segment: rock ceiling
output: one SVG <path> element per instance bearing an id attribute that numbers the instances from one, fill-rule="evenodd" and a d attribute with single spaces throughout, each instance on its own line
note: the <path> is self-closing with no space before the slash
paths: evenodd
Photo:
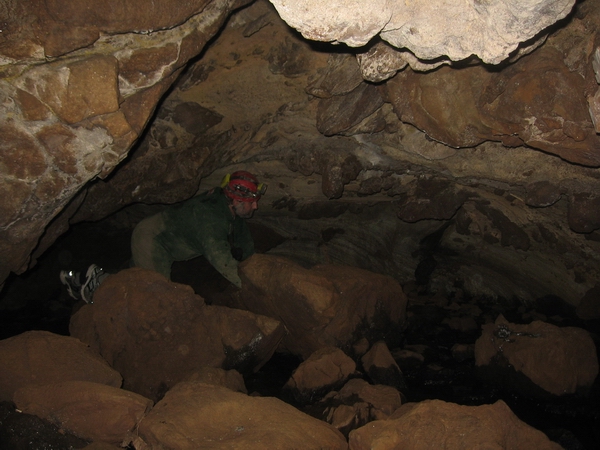
<path id="1" fill-rule="evenodd" d="M 403 282 L 425 276 L 432 289 L 461 289 L 472 293 L 530 301 L 545 295 L 557 295 L 576 306 L 595 285 L 600 276 L 600 123 L 600 75 L 599 0 L 508 0 L 493 2 L 361 0 L 303 1 L 190 0 L 185 2 L 130 0 L 66 2 L 60 0 L 6 1 L 0 9 L 0 116 L 0 255 L 0 280 L 33 267 L 37 258 L 74 222 L 101 220 L 134 204 L 174 203 L 218 183 L 222 175 L 238 167 L 253 169 L 270 186 L 253 221 L 279 233 L 286 241 L 272 252 L 310 264 L 323 261 L 348 264 L 391 275 Z"/>

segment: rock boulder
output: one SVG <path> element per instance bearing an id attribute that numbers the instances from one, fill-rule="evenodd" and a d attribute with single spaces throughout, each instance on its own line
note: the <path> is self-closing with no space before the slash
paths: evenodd
<path id="1" fill-rule="evenodd" d="M 562 395 L 566 394 L 583 393 L 591 387 L 598 374 L 599 368 L 595 345 L 588 331 L 574 327 L 560 327 L 540 321 L 535 321 L 529 324 L 512 324 L 501 315 L 494 322 L 484 325 L 481 337 L 476 341 L 475 348 L 476 365 L 484 377 L 499 380 L 517 390 L 521 390 L 523 376 L 542 390 L 527 389 L 527 393 Z"/>
<path id="2" fill-rule="evenodd" d="M 226 448 L 263 449 L 267 448 L 338 449 L 347 449 L 347 443 L 342 434 L 328 424 L 305 414 L 291 406 L 275 398 L 252 397 L 223 388 L 200 383 L 184 382 L 174 387 L 152 410 L 141 423 L 139 429 L 139 436 L 151 448 L 167 448 L 181 450 L 195 450 L 199 448 Z"/>
<path id="3" fill-rule="evenodd" d="M 12 401 L 14 392 L 21 388 L 70 381 L 85 381 L 103 384 L 117 388 L 121 387 L 122 381 L 121 375 L 107 364 L 98 353 L 74 337 L 61 336 L 45 331 L 31 331 L 0 341 L 0 400 L 5 401 Z"/>
<path id="4" fill-rule="evenodd" d="M 112 367 L 117 368 L 123 376 L 125 388 L 156 401 L 171 387 L 205 366 L 233 369 L 243 372 L 258 370 L 272 355 L 284 335 L 283 325 L 274 319 L 244 311 L 218 306 L 207 306 L 201 297 L 195 294 L 191 287 L 171 282 L 158 273 L 138 268 L 131 268 L 108 277 L 94 294 L 94 303 L 84 306 L 73 316 L 70 328 L 72 334 L 99 351 Z"/>
<path id="5" fill-rule="evenodd" d="M 375 324 L 379 322 L 383 331 L 386 326 L 401 327 L 405 320 L 407 299 L 399 283 L 393 278 L 353 267 L 329 265 L 320 265 L 307 269 L 286 258 L 261 254 L 255 254 L 240 265 L 240 273 L 244 286 L 241 297 L 242 306 L 250 311 L 279 319 L 289 331 L 282 342 L 288 350 L 305 358 L 318 349 L 330 346 L 342 348 L 349 346 L 361 337 L 377 328 Z"/>
<path id="6" fill-rule="evenodd" d="M 387 420 L 377 420 L 351 432 L 349 436 L 349 446 L 351 450 L 363 450 L 377 448 L 400 448 L 407 450 L 442 447 L 448 450 L 460 450 L 468 448 L 479 448 L 512 450 L 530 448 L 549 450 L 558 450 L 562 448 L 559 444 L 550 441 L 545 434 L 520 421 L 517 417 L 502 400 L 491 405 L 473 406 L 459 405 L 438 400 L 427 400 L 416 404 L 407 404 L 402 406 Z"/>
<path id="7" fill-rule="evenodd" d="M 87 440 L 107 442 L 117 445 L 128 444 L 132 439 L 130 433 L 153 405 L 152 401 L 132 392 L 101 384 L 84 381 L 69 381 L 40 386 L 29 386 L 19 389 L 14 396 L 14 401 L 18 409 L 26 413 L 36 415 L 77 436 Z"/>

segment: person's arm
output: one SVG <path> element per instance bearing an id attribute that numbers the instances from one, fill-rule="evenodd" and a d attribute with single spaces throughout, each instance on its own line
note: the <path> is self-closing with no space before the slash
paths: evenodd
<path id="1" fill-rule="evenodd" d="M 234 246 L 241 249 L 243 251 L 241 260 L 245 260 L 256 252 L 255 251 L 254 242 L 248 227 L 246 223 L 243 219 L 240 219 L 240 222 L 236 223 L 236 227 L 234 233 Z"/>
<path id="2" fill-rule="evenodd" d="M 233 284 L 241 289 L 242 283 L 238 273 L 238 263 L 233 257 L 231 253 L 231 248 L 227 239 L 221 239 L 214 236 L 210 236 L 205 239 L 204 246 L 204 256 L 214 268 Z"/>

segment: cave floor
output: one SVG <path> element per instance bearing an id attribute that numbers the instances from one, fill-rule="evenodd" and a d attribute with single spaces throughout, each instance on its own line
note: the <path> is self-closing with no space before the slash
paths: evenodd
<path id="1" fill-rule="evenodd" d="M 457 331 L 442 323 L 446 311 L 435 303 L 434 296 L 414 284 L 405 286 L 409 300 L 408 308 L 409 318 L 403 339 L 405 346 L 427 346 L 426 364 L 401 365 L 408 391 L 402 393 L 408 402 L 436 399 L 466 405 L 490 404 L 502 399 L 521 420 L 542 431 L 566 449 L 595 449 L 600 438 L 600 383 L 598 378 L 588 395 L 541 400 L 511 392 L 505 392 L 497 386 L 481 380 L 477 375 L 473 357 L 456 358 L 451 350 L 455 344 L 471 346 L 480 335 L 480 330 Z M 34 269 L 20 276 L 11 276 L 0 295 L 0 340 L 31 330 L 46 330 L 67 336 L 70 315 L 82 305 L 68 296 L 58 277 L 60 269 L 82 269 L 91 263 L 97 263 L 110 273 L 129 267 L 129 229 L 114 230 L 109 227 L 89 223 L 77 225 L 41 257 Z M 33 416 L 17 413 L 11 403 L 4 402 L 0 404 L 0 449 L 58 449 L 83 448 L 87 443 Z M 301 360 L 286 354 L 277 354 L 257 373 L 244 377 L 249 392 L 287 399 L 281 396 L 281 389 Z M 189 262 L 176 264 L 173 269 L 173 280 L 190 285 L 210 303 L 211 296 L 225 293 L 229 285 L 202 257 Z M 513 302 L 492 302 L 485 299 L 468 299 L 469 303 L 476 304 L 483 312 L 477 320 L 481 323 L 502 313 L 511 323 L 523 323 L 523 306 Z M 560 326 L 579 326 L 591 332 L 598 350 L 600 331 L 599 323 L 584 323 L 575 318 L 552 315 L 548 321 Z M 294 405 L 318 417 L 318 410 L 307 405 Z M 275 242 L 262 242 L 256 248 L 265 252 Z M 448 299 L 456 303 L 467 299 Z"/>

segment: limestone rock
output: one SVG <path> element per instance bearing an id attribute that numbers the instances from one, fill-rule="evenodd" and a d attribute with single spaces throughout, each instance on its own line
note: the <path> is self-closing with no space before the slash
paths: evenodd
<path id="1" fill-rule="evenodd" d="M 401 407 L 387 420 L 378 420 L 351 432 L 349 436 L 349 447 L 353 450 L 363 450 L 375 448 L 400 448 L 408 450 L 441 447 L 451 450 L 459 450 L 467 448 L 488 448 L 513 450 L 525 448 L 532 448 L 548 450 L 558 450 L 562 448 L 559 444 L 550 441 L 544 433 L 531 427 L 520 420 L 502 400 L 491 405 L 473 406 L 464 406 L 437 400 L 426 400 L 416 404 L 408 404 Z"/>
<path id="2" fill-rule="evenodd" d="M 67 381 L 85 381 L 103 384 L 117 388 L 121 387 L 122 381 L 121 376 L 116 370 L 112 369 L 100 355 L 76 338 L 57 335 L 46 331 L 31 331 L 0 341 L 0 360 L 2 367 L 0 374 L 0 400 L 11 401 L 15 390 L 30 386 L 38 386 Z"/>
<path id="3" fill-rule="evenodd" d="M 408 62 L 403 58 L 403 54 L 399 51 L 388 45 L 382 42 L 378 42 L 366 52 L 357 54 L 357 58 L 362 76 L 365 80 L 373 82 L 380 82 L 388 79 L 407 66 Z"/>
<path id="4" fill-rule="evenodd" d="M 298 366 L 284 387 L 284 389 L 290 391 L 297 401 L 303 403 L 311 403 L 332 389 L 336 389 L 345 383 L 348 378 L 355 373 L 356 366 L 355 362 L 340 349 L 333 347 L 327 347 L 316 351 Z"/>
<path id="5" fill-rule="evenodd" d="M 502 378 L 509 386 L 519 390 L 518 379 L 514 374 L 520 374 L 542 389 L 546 394 L 561 395 L 585 392 L 593 383 L 598 374 L 599 368 L 595 344 L 587 331 L 577 327 L 560 327 L 539 321 L 535 321 L 530 324 L 511 324 L 501 314 L 495 322 L 482 326 L 482 336 L 476 341 L 475 348 L 476 367 L 487 369 L 482 373 L 498 382 L 497 377 Z M 535 390 L 529 390 L 529 395 L 536 395 Z"/>
<path id="6" fill-rule="evenodd" d="M 37 386 L 27 386 L 20 389 L 14 394 L 14 401 L 18 409 L 26 413 L 36 415 L 81 438 L 94 441 L 102 441 L 118 445 L 129 443 L 132 439 L 130 434 L 153 405 L 152 401 L 137 394 L 106 385 L 84 381 L 67 381 L 59 383 Z"/>
<path id="7" fill-rule="evenodd" d="M 178 450 L 221 447 L 225 445 L 231 448 L 257 449 L 272 448 L 335 449 L 347 449 L 347 443 L 343 436 L 330 425 L 303 413 L 291 406 L 275 398 L 250 397 L 224 388 L 200 383 L 182 382 L 166 394 L 165 398 L 156 405 L 140 424 L 139 435 L 151 448 L 169 448 Z"/>
<path id="8" fill-rule="evenodd" d="M 124 158 L 145 127 L 161 97 L 169 88 L 189 60 L 199 54 L 204 46 L 219 29 L 231 11 L 246 4 L 245 0 L 193 0 L 179 6 L 168 0 L 155 1 L 150 5 L 138 0 L 73 2 L 32 0 L 28 2 L 12 2 L 2 9 L 2 24 L 0 48 L 0 91 L 2 143 L 0 147 L 0 190 L 3 198 L 11 198 L 0 206 L 1 221 L 8 220 L 11 228 L 0 230 L 0 280 L 4 281 L 11 271 L 21 273 L 36 263 L 30 258 L 46 228 L 88 181 L 106 178 Z M 51 241 L 56 238 L 56 230 L 44 236 Z M 13 172 L 16 161 L 22 169 Z"/>
<path id="9" fill-rule="evenodd" d="M 361 359 L 362 365 L 372 382 L 376 384 L 391 386 L 401 391 L 406 390 L 407 386 L 402 372 L 390 352 L 385 342 L 381 341 L 374 344 L 371 348 Z"/>
<path id="10" fill-rule="evenodd" d="M 489 5 L 485 4 L 456 3 L 450 0 L 403 2 L 399 1 L 379 0 L 367 3 L 356 0 L 336 0 L 325 3 L 315 0 L 290 3 L 283 0 L 271 0 L 284 20 L 308 38 L 314 40 L 345 43 L 353 47 L 363 46 L 377 35 L 397 48 L 407 48 L 420 59 L 429 60 L 445 57 L 455 61 L 477 55 L 486 63 L 497 64 L 508 57 L 519 44 L 532 38 L 545 28 L 566 16 L 573 6 L 574 0 L 552 0 L 541 2 L 534 0 L 523 1 L 507 0 Z"/>
<path id="11" fill-rule="evenodd" d="M 107 277 L 94 295 L 94 303 L 83 307 L 72 317 L 70 329 L 73 336 L 77 336 L 101 353 L 111 366 L 120 371 L 123 376 L 125 388 L 156 401 L 171 387 L 206 366 L 237 370 L 243 372 L 258 370 L 273 354 L 284 334 L 283 326 L 279 321 L 252 313 L 220 306 L 206 306 L 202 298 L 196 295 L 189 286 L 172 283 L 159 273 L 137 268 L 131 268 Z"/>
<path id="12" fill-rule="evenodd" d="M 385 326 L 400 326 L 404 323 L 406 310 L 406 297 L 400 285 L 392 278 L 352 267 L 328 265 L 320 265 L 306 269 L 286 258 L 260 254 L 255 254 L 240 265 L 240 276 L 243 282 L 242 305 L 248 310 L 281 320 L 288 332 L 282 343 L 292 352 L 307 358 L 318 349 L 331 346 L 339 347 L 350 346 L 357 338 L 356 333 L 366 333 L 361 328 L 362 324 L 378 322 Z"/>

